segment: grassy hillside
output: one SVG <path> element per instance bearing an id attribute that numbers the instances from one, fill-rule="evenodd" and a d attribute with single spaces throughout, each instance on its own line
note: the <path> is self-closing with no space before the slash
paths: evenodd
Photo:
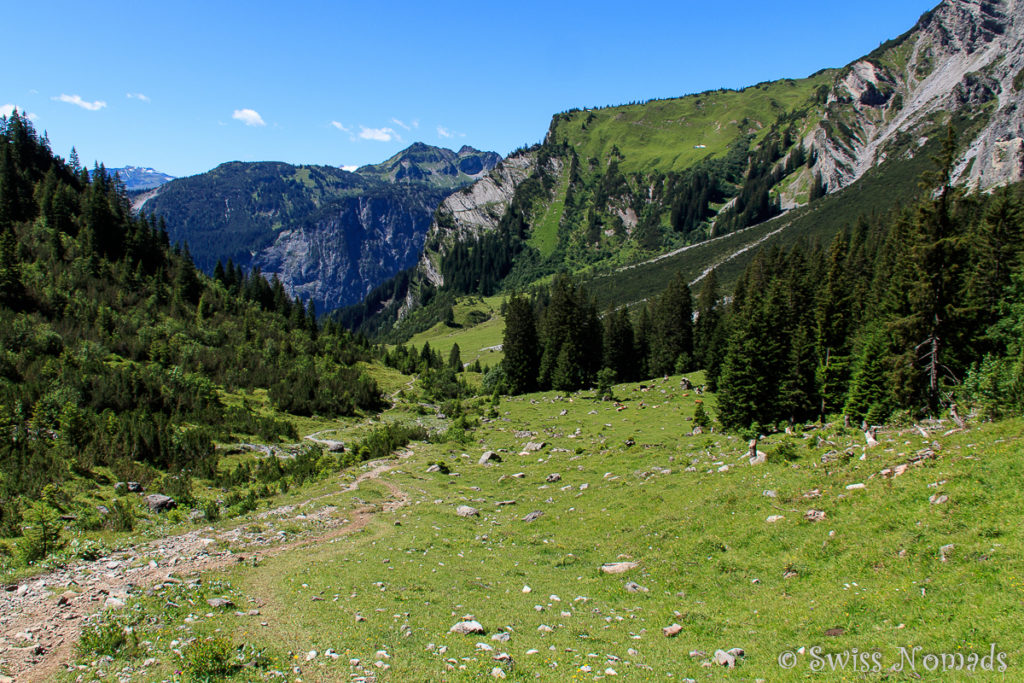
<path id="1" fill-rule="evenodd" d="M 823 70 L 808 78 L 773 81 L 738 90 L 717 90 L 673 99 L 653 100 L 644 103 L 573 111 L 555 116 L 552 125 L 554 142 L 567 141 L 581 158 L 605 160 L 613 156 L 613 146 L 624 158 L 621 164 L 623 172 L 682 171 L 709 156 L 721 156 L 740 135 L 753 134 L 756 139 L 783 115 L 810 107 L 820 87 L 830 88 L 835 70 Z"/>
<path id="2" fill-rule="evenodd" d="M 295 511 L 251 518 L 248 528 L 290 528 L 289 539 L 322 533 L 331 520 L 358 520 L 356 524 L 298 552 L 250 551 L 217 528 L 205 532 L 240 550 L 245 561 L 204 576 L 202 583 L 164 584 L 153 596 L 131 598 L 128 611 L 110 611 L 101 619 L 131 625 L 144 645 L 96 667 L 94 654 L 79 658 L 86 668 L 65 677 L 134 671 L 138 680 L 160 680 L 184 669 L 181 680 L 200 680 L 222 646 L 229 680 L 273 679 L 275 670 L 310 681 L 334 681 L 360 675 L 376 681 L 470 681 L 504 675 L 510 680 L 703 679 L 710 673 L 737 680 L 804 681 L 812 670 L 812 653 L 877 652 L 882 669 L 901 662 L 899 647 L 918 648 L 915 672 L 927 678 L 924 653 L 989 654 L 990 642 L 1014 665 L 1024 652 L 1008 635 L 1024 626 L 1020 610 L 1023 544 L 1014 473 L 1020 468 L 1022 424 L 1019 419 L 947 435 L 948 424 L 929 423 L 927 439 L 910 426 L 880 432 L 881 446 L 865 450 L 863 436 L 831 424 L 761 441 L 768 463 L 750 467 L 743 438 L 715 434 L 689 435 L 696 396 L 681 389 L 679 376 L 614 389 L 622 403 L 597 402 L 586 392 L 569 396 L 539 394 L 501 400 L 497 418 L 480 426 L 469 443 L 416 443 L 383 474 L 348 493 L 340 489 L 352 477 L 332 478 L 280 502 L 311 501 Z M 717 649 L 743 648 L 735 670 L 702 668 Z M 470 615 L 485 627 L 484 635 L 456 635 L 448 629 Z M 636 567 L 622 574 L 603 573 L 603 563 L 636 562 Z M 856 674 L 850 669 L 817 673 L 822 680 L 848 680 Z M 483 467 L 476 462 L 484 450 L 496 450 L 503 461 Z M 209 597 L 229 597 L 235 607 L 209 609 Z M 546 444 L 537 452 L 519 453 L 529 440 Z M 779 656 L 789 652 L 796 667 L 780 668 Z M 460 518 L 459 505 L 473 506 L 480 514 Z M 233 667 L 235 648 L 252 668 Z M 821 522 L 804 519 L 810 509 L 825 513 Z M 452 474 L 426 470 L 440 460 Z M 674 623 L 681 628 L 673 638 L 661 632 Z M 895 477 L 891 469 L 918 460 Z"/>

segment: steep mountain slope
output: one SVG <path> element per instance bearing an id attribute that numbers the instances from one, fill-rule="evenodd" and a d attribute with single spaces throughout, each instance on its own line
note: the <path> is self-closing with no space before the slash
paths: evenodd
<path id="1" fill-rule="evenodd" d="M 573 110 L 555 115 L 543 143 L 511 155 L 489 177 L 447 199 L 438 210 L 417 268 L 381 288 L 359 307 L 341 316 L 345 323 L 374 333 L 434 302 L 432 311 L 414 317 L 398 337 L 426 328 L 459 293 L 487 294 L 522 286 L 559 269 L 589 275 L 617 270 L 665 253 L 677 253 L 676 264 L 697 275 L 723 255 L 714 249 L 682 249 L 775 219 L 783 229 L 773 228 L 766 242 L 810 234 L 826 238 L 855 217 L 832 211 L 835 222 L 824 224 L 775 217 L 855 184 L 872 169 L 887 164 L 886 177 L 902 190 L 884 193 L 888 205 L 859 206 L 868 211 L 882 210 L 915 192 L 919 165 L 915 160 L 952 125 L 960 137 L 955 177 L 970 188 L 983 190 L 1021 178 L 1022 126 L 1016 113 L 1024 95 L 1024 52 L 1019 48 L 1024 27 L 1016 0 L 989 2 L 946 0 L 908 32 L 842 69 L 822 71 L 804 79 L 763 83 L 738 91 L 712 91 L 680 98 L 589 110 Z M 736 253 L 734 273 L 754 254 L 750 249 Z"/>
<path id="2" fill-rule="evenodd" d="M 247 269 L 259 268 L 267 276 L 276 275 L 290 294 L 314 301 L 319 311 L 326 311 L 360 300 L 374 286 L 415 263 L 434 210 L 447 193 L 473 180 L 473 174 L 458 171 L 459 165 L 478 174 L 493 166 L 493 154 L 464 149 L 458 154 L 418 143 L 381 165 L 356 174 L 329 166 L 298 166 L 277 162 L 228 162 L 207 173 L 170 182 L 136 201 L 135 208 L 164 218 L 172 240 L 186 242 L 198 267 L 210 273 L 218 261 L 230 261 Z"/>

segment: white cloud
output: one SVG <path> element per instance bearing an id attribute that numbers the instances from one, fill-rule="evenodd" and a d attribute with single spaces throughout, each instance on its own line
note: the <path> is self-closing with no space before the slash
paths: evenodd
<path id="1" fill-rule="evenodd" d="M 258 112 L 252 109 L 245 109 L 235 110 L 233 113 L 232 118 L 240 121 L 249 126 L 261 127 L 267 125 Z"/>
<path id="2" fill-rule="evenodd" d="M 402 121 L 396 118 L 392 118 L 391 121 L 402 128 L 408 131 L 411 130 L 411 127 Z"/>
<path id="3" fill-rule="evenodd" d="M 84 100 L 77 94 L 73 95 L 62 94 L 58 97 L 52 98 L 53 100 L 73 104 L 89 111 L 97 111 L 107 106 L 107 102 L 98 100 L 91 102 Z"/>
<path id="4" fill-rule="evenodd" d="M 418 129 L 420 124 L 420 123 L 418 119 L 412 121 L 412 127 Z"/>
<path id="5" fill-rule="evenodd" d="M 387 142 L 394 140 L 401 140 L 401 137 L 391 128 L 386 127 L 380 128 L 368 128 L 364 126 L 360 126 L 359 138 L 376 141 Z"/>
<path id="6" fill-rule="evenodd" d="M 341 169 L 349 172 L 353 172 L 360 168 L 356 165 L 344 165 L 340 167 L 343 168 Z"/>
<path id="7" fill-rule="evenodd" d="M 126 93 L 126 97 L 129 99 L 137 99 L 143 102 L 149 103 L 151 100 L 147 95 L 140 93 Z"/>
<path id="8" fill-rule="evenodd" d="M 23 117 L 28 119 L 31 121 L 35 121 L 39 118 L 36 114 L 27 112 L 24 108 L 13 104 L 0 105 L 0 117 L 10 117 L 16 108 Z"/>
<path id="9" fill-rule="evenodd" d="M 444 138 L 450 138 L 454 136 L 454 133 L 444 127 L 439 125 L 437 128 L 437 133 L 439 137 Z"/>
<path id="10" fill-rule="evenodd" d="M 351 129 L 343 125 L 341 122 L 332 120 L 330 123 L 330 125 L 339 130 L 347 133 L 351 133 Z"/>

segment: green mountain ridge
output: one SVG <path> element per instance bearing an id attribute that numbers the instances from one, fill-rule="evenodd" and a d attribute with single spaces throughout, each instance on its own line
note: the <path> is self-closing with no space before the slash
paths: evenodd
<path id="1" fill-rule="evenodd" d="M 658 263 L 662 271 L 671 262 L 696 276 L 727 255 L 718 249 L 735 240 L 719 240 L 706 248 L 681 249 L 755 225 L 785 226 L 763 244 L 791 243 L 800 236 L 826 239 L 858 217 L 842 210 L 825 211 L 829 224 L 811 224 L 802 208 L 823 196 L 853 188 L 878 167 L 899 192 L 883 192 L 876 202 L 858 202 L 861 212 L 883 211 L 915 194 L 921 156 L 927 159 L 950 124 L 961 134 L 955 179 L 975 190 L 1021 179 L 1021 142 L 1008 118 L 1024 96 L 1014 83 L 1024 61 L 1014 42 L 1024 29 L 1013 13 L 996 5 L 948 0 L 924 15 L 912 30 L 843 68 L 822 70 L 805 79 L 786 79 L 732 91 L 721 90 L 644 103 L 556 113 L 542 144 L 512 154 L 486 178 L 446 199 L 439 207 L 417 267 L 373 291 L 365 302 L 338 314 L 348 327 L 401 340 L 433 323 L 460 293 L 488 294 L 520 288 L 560 270 L 591 278 L 671 252 L 679 255 Z M 628 281 L 647 267 L 604 283 L 604 300 L 619 304 L 635 300 L 614 293 L 632 286 Z M 727 259 L 735 275 L 755 252 L 747 249 Z M 791 220 L 775 216 L 798 209 Z"/>

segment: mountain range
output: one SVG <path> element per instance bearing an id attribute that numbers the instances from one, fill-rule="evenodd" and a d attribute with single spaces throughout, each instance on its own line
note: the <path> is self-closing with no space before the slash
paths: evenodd
<path id="1" fill-rule="evenodd" d="M 598 296 L 607 305 L 628 304 L 664 286 L 666 270 L 684 271 L 694 282 L 716 264 L 736 276 L 759 246 L 793 242 L 802 236 L 826 239 L 858 215 L 881 211 L 914 195 L 922 166 L 937 150 L 949 129 L 957 136 L 954 181 L 971 190 L 983 190 L 1022 179 L 1024 132 L 1019 113 L 1024 101 L 1024 25 L 1016 1 L 946 0 L 920 18 L 912 29 L 842 68 L 822 70 L 806 78 L 761 83 L 741 90 L 716 90 L 678 98 L 602 108 L 571 110 L 554 115 L 542 143 L 513 153 L 485 177 L 443 201 L 428 232 L 423 252 L 415 268 L 378 287 L 365 302 L 339 314 L 352 327 L 403 338 L 436 322 L 459 293 L 487 294 L 524 285 L 562 269 L 602 281 Z M 829 195 L 848 200 L 821 203 Z"/>
<path id="2" fill-rule="evenodd" d="M 228 162 L 204 174 L 174 180 L 136 198 L 135 209 L 163 217 L 172 241 L 187 243 L 198 267 L 211 274 L 218 260 L 251 270 L 258 267 L 265 276 L 278 278 L 290 294 L 313 301 L 318 311 L 327 311 L 360 301 L 372 287 L 416 263 L 434 210 L 446 195 L 488 173 L 500 159 L 500 155 L 464 147 L 458 152 L 416 143 L 384 162 L 351 172 L 332 166 L 298 166 L 277 162 Z"/>

